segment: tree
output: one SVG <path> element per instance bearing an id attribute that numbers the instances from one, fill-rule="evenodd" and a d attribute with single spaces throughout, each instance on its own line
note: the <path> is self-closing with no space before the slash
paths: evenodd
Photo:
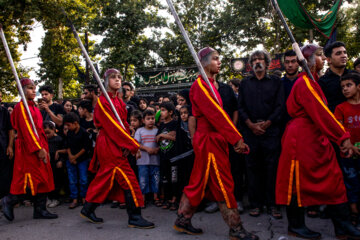
<path id="1" fill-rule="evenodd" d="M 0 1 L 0 23 L 2 24 L 6 39 L 16 68 L 18 73 L 19 77 L 24 76 L 28 76 L 27 73 L 30 70 L 23 67 L 18 64 L 21 55 L 18 48 L 20 44 L 23 44 L 26 50 L 26 43 L 30 42 L 30 37 L 28 31 L 30 30 L 33 23 L 32 14 L 26 15 L 24 11 L 29 9 L 29 7 L 21 1 L 11 0 L 13 1 Z M 13 99 L 17 94 L 17 90 L 16 85 L 15 78 L 13 74 L 3 46 L 1 43 L 0 52 L 0 90 L 4 96 L 8 95 L 9 99 Z"/>
<path id="2" fill-rule="evenodd" d="M 112 68 L 116 68 L 121 71 L 125 80 L 130 80 L 134 72 L 134 68 L 141 68 L 154 63 L 153 59 L 151 55 L 151 51 L 155 51 L 158 47 L 156 40 L 159 33 L 155 31 L 151 37 L 145 35 L 144 30 L 152 28 L 158 28 L 164 25 L 164 19 L 158 16 L 158 11 L 160 6 L 157 0 L 125 0 L 121 1 L 113 0 L 105 0 L 99 2 L 95 10 L 96 16 L 90 23 L 92 33 L 104 36 L 102 41 L 96 48 L 96 52 L 100 54 L 103 58 L 101 65 L 103 69 Z"/>
<path id="3" fill-rule="evenodd" d="M 354 3 L 346 9 L 342 9 L 341 14 L 340 12 L 338 27 L 337 40 L 342 41 L 346 44 L 347 53 L 350 58 L 356 58 L 360 57 L 360 3 Z"/>
<path id="4" fill-rule="evenodd" d="M 57 88 L 55 88 L 55 97 L 63 97 L 67 98 L 72 97 L 79 97 L 81 93 L 81 87 L 80 85 L 81 79 L 78 78 L 78 74 L 75 65 L 82 69 L 83 69 L 80 65 L 81 60 L 80 57 L 80 50 L 74 37 L 68 29 L 63 27 L 60 27 L 56 29 L 51 29 L 46 32 L 40 51 L 39 56 L 41 60 L 40 64 L 40 69 L 38 72 L 41 81 L 52 86 L 64 85 L 64 93 L 59 93 Z M 78 86 L 69 89 L 70 83 L 77 85 Z M 68 90 L 73 89 L 73 92 Z"/>
<path id="5" fill-rule="evenodd" d="M 196 51 L 197 51 L 206 46 L 211 46 L 220 49 L 224 46 L 222 35 L 219 31 L 220 28 L 217 22 L 221 15 L 224 3 L 222 1 L 200 0 L 184 0 L 180 1 L 178 0 L 173 2 L 182 22 Z M 157 52 L 160 58 L 159 64 L 170 67 L 179 66 L 194 65 L 195 63 L 179 29 L 176 23 L 174 23 L 172 19 L 168 26 L 170 31 L 165 33 L 165 37 L 160 41 L 159 48 Z"/>

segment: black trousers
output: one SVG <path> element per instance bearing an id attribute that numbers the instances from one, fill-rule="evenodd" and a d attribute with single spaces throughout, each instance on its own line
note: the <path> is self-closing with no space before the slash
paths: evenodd
<path id="1" fill-rule="evenodd" d="M 236 201 L 242 201 L 243 199 L 244 187 L 246 171 L 245 162 L 245 157 L 243 154 L 239 154 L 235 152 L 233 146 L 229 145 L 229 158 L 231 165 L 231 171 L 234 182 L 234 194 Z"/>
<path id="2" fill-rule="evenodd" d="M 8 158 L 6 155 L 6 150 L 5 148 L 3 152 L 1 148 L 0 157 L 0 199 L 9 194 L 10 192 L 10 188 L 12 179 L 13 167 L 13 160 L 8 159 Z"/>
<path id="3" fill-rule="evenodd" d="M 248 180 L 248 189 L 249 201 L 252 208 L 261 207 L 265 205 L 270 207 L 275 205 L 275 189 L 277 169 L 281 146 L 280 135 L 270 136 L 265 135 L 257 136 L 252 133 L 250 129 L 244 130 L 244 139 L 250 148 L 250 154 L 245 156 L 246 162 L 246 169 Z"/>

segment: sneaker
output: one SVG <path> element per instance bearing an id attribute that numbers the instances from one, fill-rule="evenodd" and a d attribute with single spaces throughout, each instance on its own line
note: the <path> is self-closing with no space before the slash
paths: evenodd
<path id="1" fill-rule="evenodd" d="M 239 212 L 239 213 L 243 213 L 244 212 L 244 208 L 242 202 L 241 201 L 237 201 L 237 208 Z"/>
<path id="2" fill-rule="evenodd" d="M 50 208 L 53 208 L 59 205 L 60 205 L 60 201 L 59 201 L 55 199 L 56 200 L 52 200 L 50 204 L 48 204 L 49 209 Z"/>
<path id="3" fill-rule="evenodd" d="M 210 202 L 207 207 L 206 207 L 204 211 L 207 213 L 214 213 L 219 210 L 218 204 L 215 202 Z"/>

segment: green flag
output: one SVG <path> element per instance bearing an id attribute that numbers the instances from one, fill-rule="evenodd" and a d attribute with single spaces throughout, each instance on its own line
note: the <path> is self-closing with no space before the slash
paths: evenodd
<path id="1" fill-rule="evenodd" d="M 307 29 L 311 29 L 315 28 L 317 30 L 323 35 L 329 39 L 333 31 L 336 19 L 336 16 L 342 2 L 342 0 L 336 0 L 335 4 L 332 7 L 327 13 L 323 15 L 318 18 L 312 17 L 309 13 L 300 2 L 299 0 L 278 0 L 278 4 L 280 8 L 283 13 L 294 25 L 298 27 Z"/>

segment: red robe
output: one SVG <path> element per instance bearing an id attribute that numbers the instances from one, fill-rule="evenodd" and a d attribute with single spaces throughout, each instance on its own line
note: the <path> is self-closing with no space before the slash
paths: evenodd
<path id="1" fill-rule="evenodd" d="M 16 105 L 11 116 L 11 122 L 13 127 L 17 132 L 17 138 L 15 142 L 15 156 L 13 174 L 10 193 L 15 195 L 26 194 L 26 190 L 28 187 L 31 191 L 31 193 L 34 197 L 37 193 L 46 193 L 54 190 L 54 180 L 49 157 L 47 157 L 47 162 L 46 164 L 38 158 L 38 151 L 43 148 L 49 153 L 47 140 L 43 128 L 43 120 L 40 112 L 33 101 L 28 101 L 29 108 L 39 137 L 36 136 L 34 132 L 23 102 L 22 101 Z"/>
<path id="2" fill-rule="evenodd" d="M 139 148 L 138 142 L 130 136 L 129 127 L 127 120 L 127 112 L 125 103 L 117 96 L 114 97 L 112 93 L 108 93 L 126 129 L 123 129 L 113 113 L 109 104 L 105 97 L 101 95 L 95 108 L 93 118 L 95 126 L 100 129 L 97 139 L 93 157 L 89 167 L 89 171 L 96 172 L 96 176 L 89 186 L 86 197 L 87 202 L 101 203 L 107 199 L 116 200 L 123 203 L 123 190 L 130 190 L 132 194 L 136 207 L 145 205 L 137 179 L 127 159 L 123 154 L 123 149 L 129 149 L 132 153 L 136 153 Z"/>
<path id="3" fill-rule="evenodd" d="M 276 190 L 276 204 L 289 205 L 293 194 L 295 193 L 298 201 L 298 206 L 305 206 L 327 204 L 339 204 L 347 201 L 346 192 L 342 174 L 337 161 L 335 153 L 330 141 L 332 141 L 340 145 L 344 140 L 349 138 L 350 134 L 344 130 L 342 124 L 337 121 L 327 106 L 327 101 L 318 83 L 311 80 L 304 74 L 301 74 L 299 78 L 294 85 L 287 102 L 287 109 L 289 114 L 293 119 L 288 123 L 282 139 L 282 150 L 277 171 Z"/>
<path id="4" fill-rule="evenodd" d="M 192 206 L 198 206 L 204 197 L 217 201 L 225 202 L 228 208 L 236 208 L 237 204 L 233 193 L 234 189 L 234 184 L 230 167 L 228 143 L 235 145 L 242 137 L 223 108 L 221 98 L 213 83 L 214 79 L 209 79 L 220 104 L 214 98 L 208 85 L 199 77 L 193 84 L 190 90 L 190 98 L 192 105 L 192 112 L 197 120 L 197 124 L 196 131 L 193 138 L 193 144 L 195 155 L 194 164 L 189 183 L 184 189 L 184 193 L 188 198 Z"/>

